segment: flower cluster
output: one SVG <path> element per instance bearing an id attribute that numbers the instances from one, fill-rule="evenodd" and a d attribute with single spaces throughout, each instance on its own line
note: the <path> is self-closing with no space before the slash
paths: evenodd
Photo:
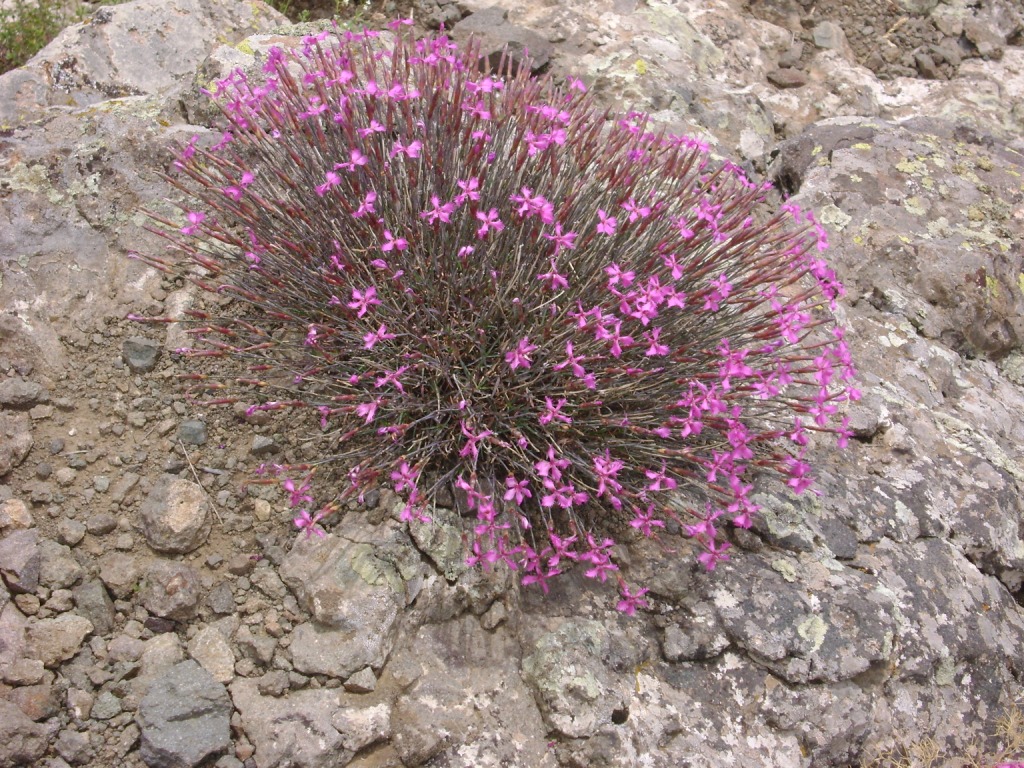
<path id="1" fill-rule="evenodd" d="M 454 490 L 475 522 L 468 539 L 469 563 L 517 570 L 522 584 L 541 585 L 576 563 L 590 579 L 617 581 L 626 614 L 646 606 L 645 589 L 630 589 L 615 563 L 615 536 L 655 537 L 669 528 L 691 538 L 707 569 L 728 558 L 724 525 L 749 527 L 759 508 L 751 496 L 758 476 L 779 475 L 798 493 L 812 485 L 807 449 L 814 434 L 831 434 L 843 446 L 851 433 L 836 414 L 843 401 L 857 399 L 849 350 L 830 310 L 843 289 L 822 257 L 827 235 L 811 214 L 793 205 L 765 214 L 768 185 L 752 182 L 736 165 L 714 161 L 699 141 L 652 130 L 643 114 L 613 116 L 598 110 L 579 79 L 560 84 L 502 64 L 494 74 L 471 44 L 462 51 L 444 36 L 421 40 L 370 32 L 307 36 L 299 50 L 271 49 L 257 78 L 236 70 L 212 90 L 226 121 L 218 137 L 197 138 L 179 150 L 174 181 L 190 198 L 180 221 L 154 216 L 181 259 L 147 257 L 147 262 L 231 299 L 219 315 L 192 312 L 192 333 L 204 343 L 181 353 L 230 357 L 245 362 L 257 375 L 200 387 L 231 394 L 210 402 L 232 402 L 256 386 L 265 392 L 249 410 L 310 409 L 337 450 L 320 462 L 342 468 L 328 503 L 314 516 L 308 478 L 284 480 L 307 536 L 340 503 L 381 485 L 401 495 L 403 519 L 427 521 L 438 492 Z"/>

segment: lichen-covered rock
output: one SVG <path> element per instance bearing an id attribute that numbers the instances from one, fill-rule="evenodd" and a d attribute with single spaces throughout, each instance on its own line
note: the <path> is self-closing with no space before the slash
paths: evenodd
<path id="1" fill-rule="evenodd" d="M 623 708 L 628 698 L 628 686 L 625 677 L 613 675 L 602 661 L 609 651 L 608 633 L 601 623 L 592 620 L 568 619 L 556 630 L 541 637 L 532 653 L 523 660 L 523 678 L 535 691 L 546 723 L 553 731 L 570 738 L 584 738 L 594 735 L 602 724 L 611 722 L 613 712 Z"/>
<path id="2" fill-rule="evenodd" d="M 237 40 L 288 20 L 263 2 L 229 3 L 212 0 L 171 0 L 167 2 L 139 2 L 99 7 L 85 22 L 68 27 L 26 66 L 0 77 L 0 120 L 6 123 L 20 121 L 51 105 L 87 105 L 113 98 L 145 94 L 172 95 L 190 81 L 192 72 L 214 45 L 226 39 Z"/>
<path id="3" fill-rule="evenodd" d="M 142 505 L 140 514 L 142 531 L 151 547 L 158 552 L 183 554 L 193 551 L 205 542 L 212 528 L 212 523 L 208 500 L 204 491 L 196 482 L 165 474 L 154 486 Z"/>
<path id="4" fill-rule="evenodd" d="M 302 606 L 312 613 L 315 622 L 296 627 L 290 645 L 296 668 L 303 672 L 328 674 L 344 678 L 365 666 L 380 668 L 384 663 L 396 639 L 399 611 L 418 594 L 424 567 L 407 536 L 391 525 L 373 527 L 354 523 L 345 527 L 343 536 L 332 534 L 321 540 L 299 536 L 281 566 L 280 574 L 283 581 L 295 594 Z"/>

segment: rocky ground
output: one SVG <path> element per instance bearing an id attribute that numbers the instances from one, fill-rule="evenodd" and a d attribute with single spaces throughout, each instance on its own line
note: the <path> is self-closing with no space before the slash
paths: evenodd
<path id="1" fill-rule="evenodd" d="M 184 393 L 181 329 L 126 321 L 126 315 L 173 316 L 194 298 L 125 256 L 159 246 L 140 210 L 164 205 L 169 143 L 204 124 L 198 87 L 234 66 L 247 64 L 262 42 L 225 47 L 286 21 L 265 5 L 221 0 L 139 1 L 100 10 L 0 82 L 0 766 L 477 766 L 849 766 L 933 740 L 944 760 L 1012 752 L 1012 739 L 997 726 L 1024 693 L 1020 650 L 1024 642 L 1022 517 L 1024 376 L 1024 18 L 1013 0 L 726 1 L 522 3 L 501 12 L 475 0 L 417 3 L 417 23 L 526 48 L 552 73 L 581 75 L 607 104 L 637 106 L 776 180 L 783 191 L 816 208 L 832 232 L 832 258 L 850 291 L 841 309 L 863 377 L 865 399 L 852 414 L 857 440 L 844 456 L 821 456 L 823 497 L 799 500 L 774 487 L 762 489 L 766 520 L 734 542 L 743 553 L 710 575 L 637 543 L 619 552 L 622 564 L 653 590 L 654 608 L 631 620 L 610 611 L 610 594 L 570 576 L 547 597 L 514 588 L 508 575 L 464 568 L 458 517 L 439 513 L 433 526 L 400 526 L 388 493 L 347 510 L 323 541 L 296 536 L 279 489 L 251 482 L 257 465 L 307 456 L 297 425 L 235 408 L 199 409 Z"/>

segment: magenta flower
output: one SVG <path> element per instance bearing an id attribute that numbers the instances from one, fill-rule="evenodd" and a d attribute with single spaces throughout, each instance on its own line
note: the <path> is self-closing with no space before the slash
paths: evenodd
<path id="1" fill-rule="evenodd" d="M 335 502 L 344 505 L 383 485 L 400 495 L 400 519 L 415 524 L 452 491 L 477 515 L 464 528 L 469 564 L 518 572 L 521 584 L 547 589 L 551 579 L 577 566 L 588 578 L 619 583 L 618 609 L 630 615 L 647 606 L 643 588 L 627 586 L 617 554 L 643 538 L 692 537 L 703 566 L 711 571 L 731 554 L 722 529 L 754 524 L 761 478 L 781 479 L 788 493 L 813 489 L 813 461 L 825 439 L 858 448 L 840 408 L 859 397 L 850 347 L 830 313 L 844 292 L 822 254 L 829 236 L 813 213 L 790 203 L 773 215 L 767 185 L 712 155 L 703 141 L 665 133 L 637 111 L 608 119 L 577 77 L 559 84 L 512 65 L 498 76 L 484 68 L 479 50 L 439 35 L 414 41 L 400 19 L 393 34 L 320 32 L 306 36 L 295 50 L 271 49 L 261 71 L 235 71 L 209 87 L 224 122 L 205 149 L 194 139 L 174 151 L 181 221 L 154 215 L 171 253 L 143 260 L 216 296 L 181 322 L 196 339 L 182 355 L 215 357 L 216 387 L 206 370 L 187 380 L 191 398 L 211 405 L 243 399 L 281 430 L 308 428 L 310 461 L 344 467 Z M 300 464 L 279 473 L 300 530 L 323 535 L 312 512 L 312 465 Z M 681 549 L 670 539 L 662 549 L 669 558 Z"/>
<path id="2" fill-rule="evenodd" d="M 305 530 L 306 538 L 309 538 L 311 534 L 315 534 L 319 538 L 324 538 L 326 534 L 318 523 L 324 516 L 324 512 L 318 512 L 312 516 L 308 510 L 302 509 L 297 517 L 293 521 L 294 525 L 301 530 Z"/>
<path id="3" fill-rule="evenodd" d="M 520 367 L 527 368 L 531 367 L 532 361 L 529 355 L 538 348 L 536 345 L 531 344 L 528 337 L 522 337 L 514 349 L 505 354 L 505 360 L 513 370 Z"/>
<path id="4" fill-rule="evenodd" d="M 363 290 L 352 288 L 352 300 L 347 305 L 349 308 L 357 310 L 357 317 L 363 317 L 372 306 L 382 304 L 377 297 L 376 288 L 371 286 Z"/>

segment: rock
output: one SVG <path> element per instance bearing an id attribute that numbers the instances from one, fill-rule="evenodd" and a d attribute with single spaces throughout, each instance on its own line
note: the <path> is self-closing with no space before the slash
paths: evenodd
<path id="1" fill-rule="evenodd" d="M 0 766 L 34 765 L 46 752 L 49 739 L 49 732 L 45 727 L 36 724 L 23 713 L 18 706 L 8 701 L 0 700 Z"/>
<path id="2" fill-rule="evenodd" d="M 28 409 L 38 404 L 49 402 L 50 396 L 46 389 L 38 383 L 15 377 L 0 381 L 0 408 L 17 409 Z"/>
<path id="3" fill-rule="evenodd" d="M 202 590 L 198 574 L 191 566 L 178 562 L 162 560 L 156 562 L 147 570 L 140 593 L 140 601 L 155 616 L 183 622 L 194 616 L 197 610 Z"/>
<path id="4" fill-rule="evenodd" d="M 27 622 L 25 617 L 14 603 L 7 603 L 0 611 L 0 669 L 6 669 L 25 657 L 27 646 Z"/>
<path id="5" fill-rule="evenodd" d="M 366 542 L 328 536 L 315 542 L 300 536 L 280 567 L 280 576 L 307 610 L 313 613 L 314 623 L 300 624 L 292 633 L 291 651 L 296 670 L 306 673 L 326 674 L 344 679 L 365 666 L 382 667 L 396 638 L 398 611 L 406 603 L 406 580 L 420 573 L 421 565 L 404 535 L 399 532 L 353 526 L 350 532 L 354 538 L 368 537 Z M 368 540 L 377 540 L 377 546 L 370 544 Z"/>
<path id="6" fill-rule="evenodd" d="M 613 711 L 625 706 L 629 696 L 623 680 L 616 681 L 602 663 L 602 657 L 607 654 L 608 636 L 598 621 L 581 620 L 566 620 L 560 628 L 541 637 L 533 653 L 522 661 L 524 680 L 536 693 L 545 721 L 550 728 L 569 738 L 583 738 L 593 735 L 603 723 L 611 721 Z"/>
<path id="7" fill-rule="evenodd" d="M 0 504 L 0 534 L 6 534 L 15 529 L 26 529 L 34 526 L 32 516 L 26 504 L 18 499 L 8 499 Z"/>
<path id="8" fill-rule="evenodd" d="M 141 506 L 141 526 L 147 541 L 152 548 L 158 552 L 181 554 L 191 552 L 204 543 L 212 527 L 206 494 L 198 484 L 188 480 L 164 474 L 154 486 Z"/>
<path id="9" fill-rule="evenodd" d="M 268 637 L 262 628 L 244 625 L 235 633 L 234 642 L 245 656 L 263 665 L 269 664 L 273 658 L 278 642 L 272 637 Z"/>
<path id="10" fill-rule="evenodd" d="M 91 718 L 95 720 L 109 720 L 121 713 L 122 709 L 121 701 L 109 691 L 103 691 L 95 699 L 91 712 Z"/>
<path id="11" fill-rule="evenodd" d="M 0 541 L 0 574 L 8 588 L 15 593 L 32 593 L 39 586 L 42 561 L 39 545 L 39 535 L 36 529 L 14 530 Z"/>
<path id="12" fill-rule="evenodd" d="M 133 662 L 139 660 L 145 648 L 145 644 L 143 640 L 126 635 L 119 635 L 108 642 L 107 649 L 108 658 L 114 662 Z"/>
<path id="13" fill-rule="evenodd" d="M 62 589 L 70 587 L 78 582 L 82 577 L 84 570 L 72 556 L 70 548 L 54 541 L 44 539 L 39 545 L 40 561 L 40 583 L 51 589 Z"/>
<path id="14" fill-rule="evenodd" d="M 87 691 L 74 688 L 70 688 L 67 693 L 67 707 L 68 711 L 73 718 L 78 721 L 84 721 L 89 718 L 94 701 L 93 695 Z"/>
<path id="15" fill-rule="evenodd" d="M 152 371 L 156 366 L 162 352 L 161 345 L 157 342 L 141 337 L 132 337 L 122 342 L 122 359 L 133 373 L 147 373 Z"/>
<path id="16" fill-rule="evenodd" d="M 5 683 L 16 686 L 34 685 L 40 683 L 44 676 L 44 666 L 42 662 L 36 659 L 26 659 L 20 658 L 13 660 L 10 664 L 0 665 L 0 674 Z"/>
<path id="17" fill-rule="evenodd" d="M 492 71 L 496 71 L 503 51 L 507 51 L 512 63 L 513 71 L 522 63 L 528 63 L 533 73 L 538 73 L 548 65 L 554 48 L 543 36 L 532 30 L 508 22 L 508 11 L 498 6 L 493 6 L 471 14 L 455 24 L 452 30 L 453 39 L 464 42 L 471 36 L 479 42 L 481 55 L 486 58 Z"/>
<path id="18" fill-rule="evenodd" d="M 72 589 L 77 612 L 89 619 L 92 624 L 97 635 L 106 635 L 114 628 L 115 610 L 112 602 L 101 581 L 94 579 L 90 579 Z"/>
<path id="19" fill-rule="evenodd" d="M 105 535 L 114 531 L 117 526 L 117 519 L 113 514 L 102 512 L 89 515 L 86 525 L 88 532 L 93 535 Z"/>
<path id="20" fill-rule="evenodd" d="M 194 661 L 189 660 L 176 664 L 152 682 L 148 692 L 142 700 L 136 717 L 141 737 L 140 754 L 150 768 L 191 768 L 227 749 L 230 743 L 230 719 L 232 708 L 226 689 Z"/>
<path id="21" fill-rule="evenodd" d="M 142 574 L 142 569 L 136 558 L 130 555 L 119 553 L 110 553 L 101 557 L 99 561 L 99 576 L 104 584 L 117 599 L 124 599 L 132 595 L 139 585 Z"/>
<path id="22" fill-rule="evenodd" d="M 179 426 L 178 434 L 180 441 L 187 445 L 202 445 L 207 441 L 208 437 L 207 427 L 203 421 L 192 419 L 181 422 Z"/>
<path id="23" fill-rule="evenodd" d="M 264 457 L 274 454 L 280 450 L 274 439 L 268 436 L 258 435 L 253 437 L 252 443 L 250 449 L 250 455 L 257 457 Z"/>
<path id="24" fill-rule="evenodd" d="M 448 755 L 485 755 L 496 764 L 540 766 L 550 760 L 547 729 L 537 705 L 538 695 L 523 680 L 515 637 L 502 627 L 490 633 L 483 630 L 475 616 L 464 616 L 439 624 L 423 626 L 398 649 L 387 667 L 401 679 L 403 691 L 394 703 L 390 715 L 391 742 L 403 765 L 444 764 Z M 357 723 L 372 714 L 355 708 L 339 710 L 336 723 L 355 726 L 347 735 L 357 743 L 373 735 Z M 473 700 L 488 700 L 488 707 L 474 707 Z M 512 732 L 503 723 L 517 723 Z M 346 717 L 351 711 L 356 718 Z M 593 761 L 582 765 L 600 764 Z"/>
<path id="25" fill-rule="evenodd" d="M 807 75 L 799 69 L 785 68 L 780 68 L 769 72 L 766 76 L 769 82 L 779 88 L 783 89 L 798 88 L 807 84 L 808 80 Z"/>
<path id="26" fill-rule="evenodd" d="M 65 518 L 60 521 L 57 527 L 58 541 L 62 544 L 72 547 L 81 542 L 85 535 L 86 531 L 86 526 L 79 521 Z"/>
<path id="27" fill-rule="evenodd" d="M 84 106 L 112 98 L 146 94 L 163 94 L 170 98 L 190 84 L 193 71 L 216 43 L 223 39 L 236 42 L 246 36 L 288 22 L 282 15 L 263 3 L 239 6 L 195 0 L 172 0 L 168 2 L 147 2 L 98 8 L 84 23 L 69 26 L 27 65 L 0 80 L 0 120 L 6 123 L 16 123 L 52 104 Z M 51 72 L 62 72 L 60 90 L 52 89 Z M 141 39 L 153 42 L 149 45 L 137 45 Z"/>
<path id="28" fill-rule="evenodd" d="M 376 687 L 377 681 L 376 677 L 370 667 L 365 667 L 355 673 L 345 680 L 344 684 L 345 690 L 355 693 L 369 693 L 374 691 Z"/>
<path id="29" fill-rule="evenodd" d="M 286 768 L 300 765 L 306 768 L 331 768 L 336 765 L 347 765 L 355 753 L 344 746 L 345 735 L 333 725 L 333 719 L 342 708 L 337 689 L 301 690 L 279 697 L 260 695 L 256 680 L 238 678 L 230 686 L 231 697 L 241 717 L 242 727 L 256 748 L 254 758 L 259 768 Z"/>
<path id="30" fill-rule="evenodd" d="M 382 703 L 365 708 L 347 707 L 336 712 L 331 721 L 332 726 L 342 735 L 342 743 L 346 750 L 357 752 L 375 743 L 387 740 L 391 735 L 390 710 L 386 704 Z"/>
<path id="31" fill-rule="evenodd" d="M 28 718 L 37 722 L 54 716 L 60 709 L 56 691 L 53 685 L 46 683 L 17 687 L 7 695 L 8 700 L 16 704 Z"/>
<path id="32" fill-rule="evenodd" d="M 257 680 L 259 693 L 265 696 L 281 696 L 289 689 L 290 683 L 288 674 L 282 670 L 273 670 L 264 674 Z"/>
<path id="33" fill-rule="evenodd" d="M 54 745 L 57 752 L 64 760 L 73 765 L 83 765 L 89 762 L 93 755 L 88 734 L 68 727 L 60 732 Z"/>
<path id="34" fill-rule="evenodd" d="M 28 642 L 30 656 L 39 660 L 48 668 L 55 667 L 74 656 L 80 649 L 85 638 L 93 632 L 93 625 L 85 618 L 72 613 L 66 613 L 51 619 L 42 619 L 28 627 Z"/>
<path id="35" fill-rule="evenodd" d="M 839 25 L 830 21 L 823 21 L 816 24 L 812 31 L 812 38 L 815 45 L 819 48 L 831 50 L 839 50 L 848 47 L 845 34 Z"/>
<path id="36" fill-rule="evenodd" d="M 8 413 L 0 412 L 0 478 L 6 475 L 14 468 L 21 465 L 28 455 L 33 445 L 31 426 L 28 415 L 23 413 Z"/>
<path id="37" fill-rule="evenodd" d="M 200 630 L 188 644 L 189 655 L 194 659 L 216 680 L 221 683 L 228 683 L 235 678 L 235 655 L 226 639 L 216 628 L 207 626 Z"/>
<path id="38" fill-rule="evenodd" d="M 235 612 L 236 606 L 233 593 L 229 584 L 225 581 L 221 581 L 211 590 L 206 599 L 206 604 L 213 613 L 220 615 L 225 615 Z"/>

